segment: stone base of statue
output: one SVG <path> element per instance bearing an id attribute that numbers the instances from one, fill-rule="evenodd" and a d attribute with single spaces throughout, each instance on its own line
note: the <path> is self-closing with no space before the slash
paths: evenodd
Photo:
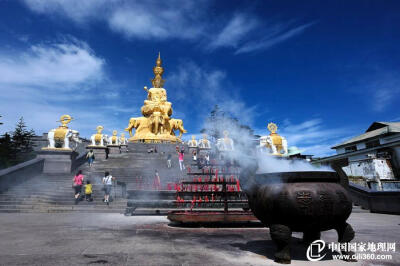
<path id="1" fill-rule="evenodd" d="M 119 154 L 121 153 L 121 149 L 120 145 L 107 145 L 108 150 L 109 154 Z"/>
<path id="2" fill-rule="evenodd" d="M 145 136 L 137 134 L 135 134 L 135 136 L 129 138 L 129 142 L 138 143 L 180 143 L 181 141 L 178 137 L 171 135 L 164 134 L 160 134 L 156 135 L 152 133 L 147 133 Z"/>
<path id="3" fill-rule="evenodd" d="M 106 146 L 94 145 L 90 145 L 85 148 L 88 150 L 93 150 L 95 158 L 95 160 L 107 160 L 108 150 Z"/>
<path id="4" fill-rule="evenodd" d="M 43 173 L 50 174 L 67 174 L 71 173 L 73 165 L 78 155 L 78 153 L 70 149 L 58 148 L 42 148 L 42 150 L 38 152 L 38 158 L 43 158 L 44 160 Z"/>
<path id="5" fill-rule="evenodd" d="M 198 148 L 196 147 L 190 147 L 189 145 L 188 150 L 188 151 L 191 156 L 194 152 L 198 153 Z"/>
<path id="6" fill-rule="evenodd" d="M 198 152 L 199 156 L 209 154 L 211 153 L 211 148 L 198 148 Z"/>
<path id="7" fill-rule="evenodd" d="M 121 150 L 121 152 L 124 153 L 128 152 L 128 145 L 124 144 L 122 144 L 121 146 L 120 144 Z"/>

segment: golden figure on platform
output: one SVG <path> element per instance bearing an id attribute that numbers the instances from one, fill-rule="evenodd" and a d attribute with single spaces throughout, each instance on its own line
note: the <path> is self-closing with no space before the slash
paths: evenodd
<path id="1" fill-rule="evenodd" d="M 224 137 L 222 138 L 217 140 L 217 147 L 219 151 L 233 151 L 234 149 L 234 143 L 232 139 L 230 138 L 229 137 L 229 133 L 226 129 L 223 133 Z"/>
<path id="2" fill-rule="evenodd" d="M 125 134 L 126 133 L 121 133 L 120 136 L 120 144 L 122 145 L 126 145 L 127 139 L 126 141 Z"/>
<path id="3" fill-rule="evenodd" d="M 109 139 L 109 144 L 112 145 L 119 145 L 120 143 L 119 144 L 119 139 L 117 135 L 118 131 L 117 133 L 117 130 L 113 130 L 112 135 Z"/>
<path id="4" fill-rule="evenodd" d="M 197 141 L 194 135 L 192 135 L 192 139 L 188 141 L 188 146 L 191 148 L 196 148 L 198 145 Z"/>
<path id="5" fill-rule="evenodd" d="M 270 132 L 270 135 L 261 137 L 260 140 L 260 147 L 266 147 L 271 155 L 280 156 L 282 156 L 287 155 L 288 151 L 287 146 L 287 142 L 285 138 L 276 133 L 276 132 L 278 128 L 276 124 L 274 123 L 269 123 L 267 127 Z"/>
<path id="6" fill-rule="evenodd" d="M 199 141 L 198 145 L 200 149 L 211 149 L 211 146 L 210 142 L 207 138 L 207 134 L 204 133 L 203 136 L 203 138 L 199 140 Z"/>
<path id="7" fill-rule="evenodd" d="M 62 149 L 67 150 L 71 150 L 70 143 L 71 141 L 75 143 L 74 150 L 77 146 L 77 143 L 81 143 L 79 136 L 79 132 L 68 128 L 68 124 L 74 119 L 69 115 L 62 115 L 59 121 L 56 122 L 61 122 L 61 126 L 55 129 L 51 129 L 48 133 L 47 137 L 49 143 L 47 147 L 41 148 L 44 150 L 50 150 L 54 149 L 58 150 Z"/>
<path id="8" fill-rule="evenodd" d="M 92 135 L 91 138 L 91 142 L 92 142 L 90 146 L 104 146 L 107 144 L 108 140 L 108 136 L 104 134 L 102 134 L 104 127 L 100 125 L 96 127 L 96 129 L 97 133 Z"/>
<path id="9" fill-rule="evenodd" d="M 167 95 L 166 90 L 162 87 L 164 83 L 162 76 L 164 70 L 161 65 L 162 61 L 159 53 L 156 63 L 156 65 L 153 69 L 155 77 L 151 80 L 153 87 L 149 89 L 145 86 L 144 89 L 147 93 L 147 98 L 144 102 L 144 104 L 141 108 L 141 110 L 143 117 L 135 117 L 130 119 L 128 127 L 124 130 L 129 132 L 130 136 L 129 141 L 134 142 L 159 143 L 172 143 L 181 142 L 181 135 L 186 132 L 183 126 L 183 121 L 179 119 L 175 119 L 171 118 L 172 112 L 173 112 L 171 103 L 167 101 Z M 179 136 L 175 136 L 175 130 L 179 130 Z M 134 136 L 132 133 L 133 128 L 136 130 Z"/>

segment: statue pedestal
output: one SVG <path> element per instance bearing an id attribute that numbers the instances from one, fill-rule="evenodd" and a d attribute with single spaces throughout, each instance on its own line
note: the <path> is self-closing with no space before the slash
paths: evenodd
<path id="1" fill-rule="evenodd" d="M 111 154 L 119 154 L 121 153 L 121 149 L 120 145 L 107 145 L 107 147 L 110 155 Z"/>
<path id="2" fill-rule="evenodd" d="M 196 147 L 188 147 L 188 151 L 191 156 L 195 150 L 197 154 L 198 152 L 198 148 Z"/>
<path id="3" fill-rule="evenodd" d="M 95 160 L 106 160 L 107 158 L 107 147 L 103 146 L 96 146 L 90 145 L 85 148 L 88 150 L 93 150 L 95 158 Z"/>
<path id="4" fill-rule="evenodd" d="M 209 156 L 211 152 L 211 148 L 199 148 L 198 151 L 199 156 L 209 154 Z"/>
<path id="5" fill-rule="evenodd" d="M 128 152 L 128 145 L 124 144 L 122 144 L 121 146 L 120 144 L 121 150 L 121 152 L 125 152 L 124 153 Z"/>
<path id="6" fill-rule="evenodd" d="M 78 153 L 70 149 L 46 148 L 38 152 L 38 158 L 43 158 L 44 162 L 43 173 L 52 174 L 67 174 L 71 173 L 74 161 L 78 155 Z"/>

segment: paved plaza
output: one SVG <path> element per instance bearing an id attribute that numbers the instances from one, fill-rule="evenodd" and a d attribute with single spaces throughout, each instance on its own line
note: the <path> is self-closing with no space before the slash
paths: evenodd
<path id="1" fill-rule="evenodd" d="M 164 216 L 139 216 L 127 217 L 121 214 L 113 213 L 94 213 L 90 214 L 68 213 L 52 213 L 48 214 L 32 213 L 11 214 L 0 214 L 0 265 L 7 265 L 171 265 L 280 265 L 273 262 L 274 245 L 270 239 L 268 229 L 259 226 L 243 227 L 181 227 L 172 225 Z M 365 213 L 353 213 L 349 220 L 356 232 L 355 242 L 395 242 L 398 249 L 400 241 L 400 216 Z M 332 260 L 332 253 L 328 254 L 323 261 L 314 263 L 308 261 L 305 255 L 306 249 L 300 242 L 301 234 L 295 233 L 292 240 L 292 265 L 400 265 L 400 252 L 388 253 L 393 255 L 393 259 L 389 261 L 360 261 L 354 263 Z M 328 242 L 336 240 L 336 231 L 327 231 L 322 234 L 322 239 Z"/>

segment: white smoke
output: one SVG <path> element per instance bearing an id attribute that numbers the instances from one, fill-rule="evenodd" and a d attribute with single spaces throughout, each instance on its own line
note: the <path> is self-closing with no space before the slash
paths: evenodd
<path id="1" fill-rule="evenodd" d="M 257 173 L 262 173 L 283 172 L 306 171 L 334 171 L 330 167 L 324 166 L 318 167 L 305 160 L 281 158 L 265 154 L 261 152 L 257 152 L 256 156 L 258 164 L 258 168 Z"/>
<path id="2" fill-rule="evenodd" d="M 287 172 L 300 171 L 334 171 L 329 167 L 324 166 L 318 167 L 313 165 L 307 161 L 299 159 L 290 159 L 286 157 L 280 157 L 269 155 L 268 153 L 257 148 L 259 145 L 259 141 L 251 134 L 249 130 L 242 126 L 233 119 L 226 117 L 219 117 L 218 122 L 206 121 L 204 128 L 208 131 L 217 132 L 223 139 L 223 132 L 226 131 L 229 133 L 229 137 L 234 141 L 234 151 L 229 153 L 242 168 L 253 167 L 256 162 L 258 168 L 257 173 Z"/>

